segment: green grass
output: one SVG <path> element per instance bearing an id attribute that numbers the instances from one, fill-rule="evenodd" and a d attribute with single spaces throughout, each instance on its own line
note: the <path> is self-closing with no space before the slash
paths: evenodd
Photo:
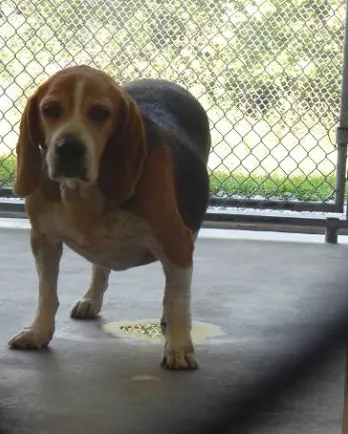
<path id="1" fill-rule="evenodd" d="M 259 175 L 252 175 L 235 173 L 213 172 L 210 178 L 210 187 L 212 196 L 223 197 L 233 197 L 252 198 L 256 196 L 274 200 L 324 201 L 332 200 L 334 195 L 335 181 L 335 175 L 331 174 L 327 176 L 322 175 L 306 176 L 305 175 L 299 176 Z"/>
<path id="2" fill-rule="evenodd" d="M 16 158 L 12 155 L 1 155 L 0 158 L 0 188 L 7 187 L 12 187 L 14 182 L 16 166 Z"/>
<path id="3" fill-rule="evenodd" d="M 284 176 L 249 175 L 241 173 L 231 173 L 214 171 L 210 177 L 211 192 L 212 196 L 223 197 L 234 197 L 251 198 L 257 196 L 273 199 L 282 200 L 321 201 L 326 201 L 333 198 L 335 182 L 335 175 L 332 174 L 327 176 L 322 175 L 308 176 L 291 176 L 288 178 Z M 16 163 L 16 159 L 12 154 L 5 156 L 0 156 L 0 188 L 13 186 Z"/>

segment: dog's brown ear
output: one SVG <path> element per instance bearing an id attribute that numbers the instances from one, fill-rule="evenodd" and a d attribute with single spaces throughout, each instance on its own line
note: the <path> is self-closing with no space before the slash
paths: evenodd
<path id="1" fill-rule="evenodd" d="M 19 137 L 16 149 L 17 155 L 17 168 L 15 184 L 13 189 L 16 196 L 25 197 L 31 194 L 38 188 L 40 180 L 42 165 L 42 156 L 39 144 L 43 144 L 44 139 L 42 133 L 39 122 L 37 100 L 37 93 L 28 99 L 20 123 Z"/>
<path id="2" fill-rule="evenodd" d="M 111 199 L 119 204 L 131 197 L 135 190 L 136 185 L 141 175 L 143 165 L 147 152 L 147 146 L 145 130 L 142 118 L 135 102 L 121 89 L 117 89 L 118 95 L 118 99 L 117 118 L 115 122 L 115 128 L 111 137 L 108 142 L 102 155 L 99 170 L 99 177 L 98 181 L 100 190 L 107 198 Z"/>

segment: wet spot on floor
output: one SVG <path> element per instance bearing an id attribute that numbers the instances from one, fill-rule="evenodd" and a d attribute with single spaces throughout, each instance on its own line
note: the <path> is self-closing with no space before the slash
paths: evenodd
<path id="1" fill-rule="evenodd" d="M 102 327 L 103 330 L 108 333 L 119 338 L 127 338 L 154 341 L 163 341 L 164 339 L 159 321 L 152 319 L 144 319 L 139 320 L 105 323 Z M 192 326 L 192 338 L 194 343 L 201 343 L 208 340 L 210 338 L 215 338 L 224 334 L 218 326 L 210 323 L 201 322 L 195 321 Z"/>

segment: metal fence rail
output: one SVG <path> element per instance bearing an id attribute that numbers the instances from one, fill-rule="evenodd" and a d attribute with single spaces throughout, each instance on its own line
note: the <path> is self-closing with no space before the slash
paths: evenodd
<path id="1" fill-rule="evenodd" d="M 85 63 L 105 70 L 121 83 L 140 77 L 160 77 L 173 80 L 185 86 L 198 97 L 208 112 L 212 127 L 213 147 L 209 162 L 211 177 L 212 204 L 306 210 L 343 211 L 346 158 L 344 145 L 338 153 L 335 144 L 335 135 L 338 122 L 343 58 L 343 31 L 345 19 L 345 0 L 173 0 L 169 2 L 158 0 L 45 0 L 1 0 L 0 8 L 0 187 L 12 186 L 15 168 L 14 150 L 17 138 L 18 124 L 25 101 L 37 85 L 58 69 L 74 64 Z"/>

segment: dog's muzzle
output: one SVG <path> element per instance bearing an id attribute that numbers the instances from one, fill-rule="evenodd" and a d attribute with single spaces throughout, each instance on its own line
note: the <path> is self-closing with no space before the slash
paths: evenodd
<path id="1" fill-rule="evenodd" d="M 79 139 L 71 137 L 67 137 L 59 141 L 56 145 L 55 154 L 56 152 L 56 175 L 60 177 L 80 179 L 86 181 L 86 147 L 84 143 Z"/>

